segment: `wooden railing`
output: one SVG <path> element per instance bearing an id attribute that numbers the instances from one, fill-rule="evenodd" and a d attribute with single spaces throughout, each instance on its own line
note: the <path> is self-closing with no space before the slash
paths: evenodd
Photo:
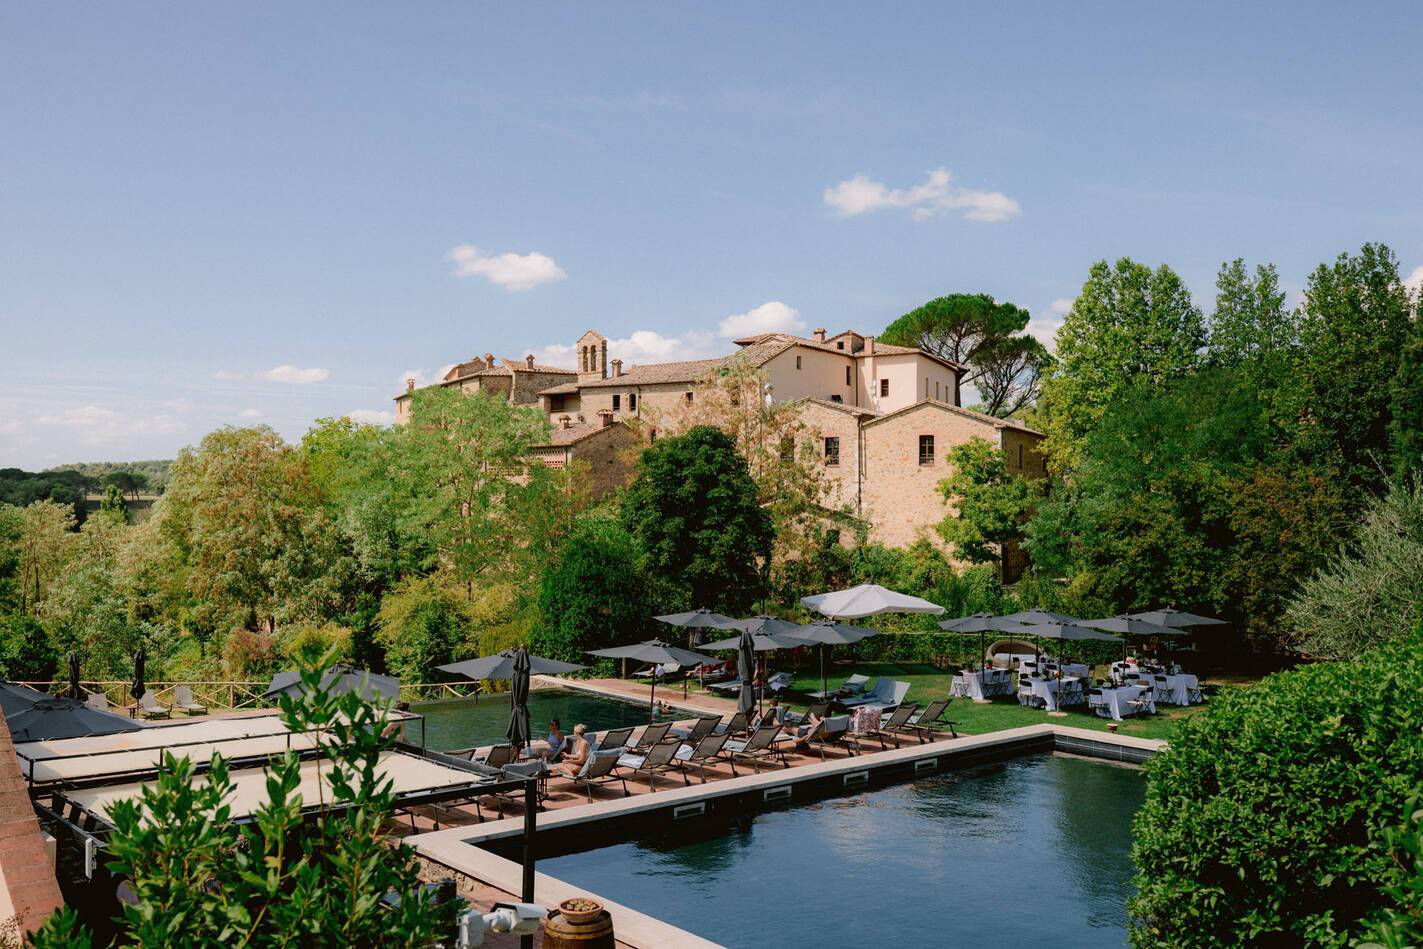
<path id="1" fill-rule="evenodd" d="M 153 680 L 145 683 L 146 688 L 154 691 L 161 703 L 172 704 L 176 686 L 185 685 L 192 689 L 193 701 L 212 709 L 275 708 L 276 702 L 262 697 L 270 681 Z M 483 691 L 474 681 L 473 682 L 401 684 L 399 696 L 401 702 L 418 702 L 469 697 Z M 80 685 L 86 694 L 103 692 L 112 704 L 122 706 L 134 704 L 137 698 L 131 694 L 132 680 L 81 680 Z M 29 681 L 17 683 L 43 692 L 61 694 L 68 689 L 68 680 Z"/>

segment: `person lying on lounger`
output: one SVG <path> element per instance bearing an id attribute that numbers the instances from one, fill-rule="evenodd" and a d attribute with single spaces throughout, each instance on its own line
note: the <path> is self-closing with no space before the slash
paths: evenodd
<path id="1" fill-rule="evenodd" d="M 783 732 L 779 740 L 783 742 L 788 742 L 797 750 L 806 750 L 808 746 L 808 740 L 822 720 L 818 717 L 808 713 L 804 720 L 792 730 Z"/>
<path id="2" fill-rule="evenodd" d="M 556 765 L 557 771 L 569 777 L 577 777 L 591 754 L 591 746 L 585 736 L 587 725 L 579 722 L 575 727 L 573 733 L 573 748 L 564 759 Z"/>
<path id="3" fill-rule="evenodd" d="M 779 705 L 779 699 L 773 696 L 768 700 L 768 704 L 763 713 L 753 724 L 753 729 L 764 723 L 784 724 L 784 710 Z"/>

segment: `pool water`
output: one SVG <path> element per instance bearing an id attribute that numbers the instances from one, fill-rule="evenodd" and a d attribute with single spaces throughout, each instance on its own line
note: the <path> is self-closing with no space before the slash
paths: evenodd
<path id="1" fill-rule="evenodd" d="M 539 861 L 539 870 L 730 947 L 923 945 L 1096 947 L 1127 944 L 1125 904 L 1131 892 L 1130 822 L 1143 800 L 1144 777 L 1137 769 L 1054 755 L 1034 755 L 1001 764 L 759 814 L 730 826 L 661 834 L 633 842 Z"/>
<path id="2" fill-rule="evenodd" d="M 444 751 L 489 745 L 505 741 L 510 714 L 510 700 L 507 693 L 484 695 L 476 701 L 472 699 L 446 700 L 412 705 L 411 711 L 423 715 L 426 743 L 429 748 Z M 647 705 L 640 705 L 565 688 L 549 688 L 530 690 L 529 705 L 533 735 L 537 739 L 546 735 L 549 718 L 559 718 L 565 734 L 571 734 L 576 723 L 583 722 L 593 731 L 648 723 Z M 420 744 L 420 726 L 414 724 L 406 729 L 407 741 Z"/>

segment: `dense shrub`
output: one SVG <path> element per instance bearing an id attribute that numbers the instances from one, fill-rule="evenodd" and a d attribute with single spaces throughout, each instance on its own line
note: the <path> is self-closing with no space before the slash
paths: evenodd
<path id="1" fill-rule="evenodd" d="M 647 584 L 639 568 L 639 546 L 619 522 L 607 519 L 591 518 L 581 522 L 561 548 L 557 561 L 543 573 L 539 597 L 540 622 L 530 638 L 529 647 L 537 654 L 579 663 L 587 662 L 586 650 L 633 642 L 652 632 L 649 628 L 652 611 Z"/>
<path id="2" fill-rule="evenodd" d="M 1147 799 L 1135 822 L 1138 895 L 1131 902 L 1133 944 L 1139 947 L 1344 946 L 1363 921 L 1392 905 L 1387 889 L 1399 883 L 1403 872 L 1385 833 L 1403 822 L 1406 802 L 1423 781 L 1423 633 L 1408 641 L 1369 652 L 1356 661 L 1322 664 L 1271 676 L 1254 688 L 1224 691 L 1204 713 L 1181 721 L 1169 748 L 1150 763 Z"/>
<path id="3" fill-rule="evenodd" d="M 32 618 L 20 616 L 0 617 L 0 675 L 7 679 L 23 681 L 47 681 L 53 679 L 58 665 L 59 656 L 42 624 Z"/>

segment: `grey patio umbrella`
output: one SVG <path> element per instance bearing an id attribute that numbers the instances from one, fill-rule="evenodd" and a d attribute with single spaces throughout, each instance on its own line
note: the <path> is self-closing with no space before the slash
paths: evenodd
<path id="1" fill-rule="evenodd" d="M 787 635 L 758 633 L 743 629 L 742 633 L 748 633 L 752 636 L 754 652 L 763 652 L 798 648 L 807 645 L 804 641 L 794 640 Z M 739 649 L 744 637 L 739 634 L 735 636 L 709 643 L 702 644 L 701 649 L 712 651 Z"/>
<path id="2" fill-rule="evenodd" d="M 528 747 L 530 736 L 530 717 L 527 704 L 529 695 L 531 662 L 528 652 L 521 646 L 516 648 L 512 663 L 511 690 L 511 715 L 506 735 L 509 742 L 516 750 Z"/>
<path id="3" fill-rule="evenodd" d="M 735 628 L 748 630 L 754 634 L 767 634 L 776 635 L 792 631 L 799 628 L 802 624 L 797 622 L 781 619 L 763 614 L 745 619 L 737 620 Z"/>
<path id="4" fill-rule="evenodd" d="M 33 705 L 38 701 L 51 698 L 50 695 L 19 684 L 7 682 L 0 682 L 0 711 L 6 718 Z"/>
<path id="5" fill-rule="evenodd" d="M 743 630 L 739 638 L 738 651 L 738 666 L 740 674 L 740 687 L 738 695 L 738 710 L 749 717 L 757 702 L 754 688 L 755 664 L 753 634 L 748 630 Z"/>
<path id="6" fill-rule="evenodd" d="M 146 651 L 141 645 L 134 657 L 134 681 L 130 691 L 135 703 L 139 702 L 146 690 L 145 674 L 146 670 Z"/>
<path id="7" fill-rule="evenodd" d="M 697 644 L 695 634 L 690 630 L 705 629 L 739 629 L 738 622 L 735 618 L 716 613 L 705 608 L 700 608 L 688 612 L 664 615 L 654 617 L 657 621 L 688 630 L 687 648 L 695 648 Z M 699 666 L 699 685 L 704 686 L 704 674 Z M 684 678 L 684 698 L 686 693 L 687 682 Z"/>
<path id="8" fill-rule="evenodd" d="M 796 630 L 784 633 L 783 637 L 820 646 L 820 668 L 822 680 L 822 694 L 828 690 L 825 668 L 825 656 L 829 646 L 851 644 L 879 634 L 877 630 L 826 620 L 822 620 L 800 626 Z"/>
<path id="9" fill-rule="evenodd" d="M 922 598 L 896 592 L 875 584 L 864 584 L 848 589 L 804 597 L 800 601 L 806 607 L 829 617 L 839 619 L 855 619 L 886 613 L 920 613 L 943 614 L 944 608 Z"/>
<path id="10" fill-rule="evenodd" d="M 1022 623 L 1003 617 L 997 617 L 989 613 L 982 612 L 945 621 L 938 623 L 941 629 L 963 635 L 979 634 L 980 648 L 979 653 L 981 670 L 986 667 L 984 638 L 987 632 L 1005 632 L 1017 634 L 1031 633 L 1032 628 Z"/>
<path id="11" fill-rule="evenodd" d="M 1158 610 L 1129 614 L 1133 618 L 1174 628 L 1188 628 L 1194 626 L 1228 625 L 1226 621 L 1210 617 L 1182 611 L 1169 607 Z"/>
<path id="12" fill-rule="evenodd" d="M 1184 630 L 1141 619 L 1135 616 L 1123 614 L 1115 617 L 1080 621 L 1082 625 L 1123 635 L 1123 660 L 1127 653 L 1126 637 L 1180 637 L 1188 635 Z"/>
<path id="13" fill-rule="evenodd" d="M 609 658 L 622 658 L 659 665 L 670 665 L 689 666 L 715 662 L 714 658 L 655 639 L 631 645 L 587 651 L 587 654 Z M 649 705 L 650 720 L 654 713 L 655 707 L 654 698 L 657 679 L 654 675 Z"/>
<path id="14" fill-rule="evenodd" d="M 47 697 L 36 701 L 28 707 L 5 715 L 14 742 L 51 740 L 112 734 L 141 730 L 144 726 L 123 716 L 90 708 L 80 701 L 65 697 Z"/>
<path id="15" fill-rule="evenodd" d="M 530 674 L 555 675 L 584 670 L 584 666 L 530 654 L 520 646 L 491 655 L 438 666 L 438 670 L 473 680 L 513 680 L 517 653 L 523 652 L 530 665 Z"/>
<path id="16" fill-rule="evenodd" d="M 1064 641 L 1106 641 L 1117 642 L 1122 641 L 1120 637 L 1072 622 L 1034 624 L 1023 631 L 1039 638 L 1046 638 Z"/>
<path id="17" fill-rule="evenodd" d="M 325 670 L 320 681 L 321 687 L 336 694 L 356 693 L 368 701 L 397 701 L 401 682 L 396 678 L 374 674 L 339 663 Z M 298 671 L 286 671 L 274 675 L 262 698 L 268 698 L 284 695 L 294 696 L 305 690 Z"/>
<path id="18" fill-rule="evenodd" d="M 1078 622 L 1077 618 L 1040 608 L 1033 608 L 1029 610 L 1005 615 L 1002 619 L 1023 623 L 1039 624 L 1052 623 L 1061 623 L 1073 624 Z"/>
<path id="19" fill-rule="evenodd" d="M 68 669 L 68 682 L 66 693 L 67 697 L 81 701 L 84 697 L 80 682 L 80 664 L 78 652 L 70 652 L 67 657 Z"/>

